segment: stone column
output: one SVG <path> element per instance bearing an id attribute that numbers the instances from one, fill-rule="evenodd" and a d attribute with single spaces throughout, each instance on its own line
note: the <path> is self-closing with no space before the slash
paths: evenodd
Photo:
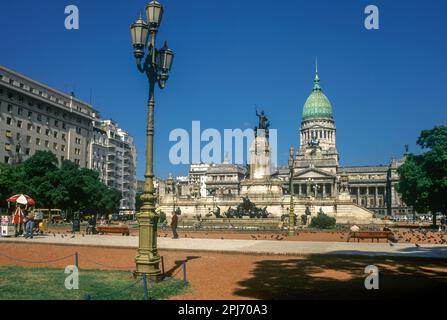
<path id="1" fill-rule="evenodd" d="M 375 207 L 378 207 L 378 186 L 375 186 L 375 198 L 374 203 L 375 201 Z"/>
<path id="2" fill-rule="evenodd" d="M 323 198 L 327 197 L 326 196 L 326 184 L 324 184 L 326 183 L 322 184 L 322 189 L 323 187 L 322 194 Z"/>

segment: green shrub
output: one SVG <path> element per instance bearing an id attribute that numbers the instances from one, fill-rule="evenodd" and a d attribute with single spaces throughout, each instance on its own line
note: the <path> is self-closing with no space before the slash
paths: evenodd
<path id="1" fill-rule="evenodd" d="M 318 212 L 317 216 L 312 218 L 311 222 L 310 227 L 314 228 L 323 229 L 329 229 L 335 227 L 336 223 L 336 219 L 327 215 L 322 211 L 320 209 L 320 212 Z"/>

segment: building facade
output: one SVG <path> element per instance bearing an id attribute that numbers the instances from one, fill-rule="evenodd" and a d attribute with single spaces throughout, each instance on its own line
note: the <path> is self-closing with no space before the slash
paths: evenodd
<path id="1" fill-rule="evenodd" d="M 215 207 L 222 208 L 222 212 L 240 203 L 243 196 L 247 196 L 259 207 L 266 207 L 273 216 L 288 215 L 290 203 L 294 203 L 296 213 L 300 215 L 309 211 L 313 217 L 321 210 L 335 217 L 339 223 L 374 223 L 376 217 L 381 217 L 385 215 L 412 214 L 413 210 L 402 202 L 396 190 L 398 179 L 397 170 L 405 159 L 393 160 L 389 165 L 357 166 L 340 166 L 340 153 L 337 149 L 336 128 L 332 104 L 323 92 L 318 71 L 316 71 L 312 90 L 303 107 L 298 137 L 298 149 L 294 150 L 287 166 L 278 167 L 271 176 L 262 166 L 250 166 L 250 176 L 246 178 L 244 169 L 227 163 L 219 165 L 191 165 L 189 184 L 194 185 L 190 190 L 196 190 L 203 187 L 202 178 L 207 192 L 200 192 L 200 197 L 189 197 L 183 193 L 182 196 L 171 194 L 165 198 L 160 198 L 160 207 L 172 202 L 191 215 L 212 212 Z M 268 140 L 263 143 L 268 145 Z"/>
<path id="2" fill-rule="evenodd" d="M 76 98 L 74 94 L 68 95 L 0 65 L 0 161 L 10 164 L 19 163 L 28 159 L 37 151 L 50 151 L 55 154 L 60 164 L 63 160 L 69 160 L 83 168 L 93 169 L 98 172 L 101 180 L 108 186 L 119 190 L 123 196 L 120 207 L 124 211 L 133 211 L 135 207 L 136 179 L 136 149 L 131 136 L 124 130 L 120 128 L 113 121 L 100 119 L 98 113 L 91 105 Z"/>
<path id="3" fill-rule="evenodd" d="M 94 132 L 92 145 L 93 161 L 94 169 L 99 170 L 95 167 L 99 166 L 104 174 L 103 181 L 107 186 L 115 189 L 121 192 L 122 197 L 120 205 L 120 210 L 122 213 L 133 214 L 135 210 L 135 198 L 137 190 L 136 169 L 136 148 L 132 137 L 124 130 L 120 128 L 117 123 L 111 120 L 96 120 L 94 123 Z"/>
<path id="4" fill-rule="evenodd" d="M 25 160 L 39 150 L 48 150 L 54 153 L 60 162 L 64 160 L 70 160 L 82 167 L 91 168 L 89 152 L 93 129 L 93 121 L 96 117 L 97 113 L 92 106 L 70 95 L 65 94 L 6 68 L 0 66 L 0 161 L 7 163 L 17 163 Z"/>

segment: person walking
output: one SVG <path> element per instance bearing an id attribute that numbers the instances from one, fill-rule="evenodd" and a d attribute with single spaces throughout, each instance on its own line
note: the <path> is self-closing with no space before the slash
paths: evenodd
<path id="1" fill-rule="evenodd" d="M 444 215 L 446 214 L 442 215 L 441 220 L 441 232 L 444 232 L 445 234 L 446 228 L 446 215 Z"/>
<path id="2" fill-rule="evenodd" d="M 34 222 L 34 217 L 30 214 L 26 217 L 25 230 L 25 238 L 31 238 L 32 240 L 33 236 Z"/>
<path id="3" fill-rule="evenodd" d="M 178 234 L 176 230 L 178 225 L 178 216 L 176 211 L 173 211 L 172 216 L 171 222 L 171 226 L 173 234 L 173 239 L 178 239 Z"/>

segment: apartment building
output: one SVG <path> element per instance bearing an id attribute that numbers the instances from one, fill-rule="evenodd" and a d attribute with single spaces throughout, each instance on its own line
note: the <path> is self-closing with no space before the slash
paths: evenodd
<path id="1" fill-rule="evenodd" d="M 120 191 L 122 195 L 120 210 L 122 213 L 133 214 L 135 209 L 135 198 L 137 189 L 136 170 L 136 148 L 132 138 L 128 132 L 119 127 L 117 123 L 111 120 L 98 120 L 94 122 L 94 130 L 92 145 L 92 160 L 94 169 L 101 168 L 103 174 L 102 178 L 105 184 Z"/>
<path id="2" fill-rule="evenodd" d="M 70 160 L 82 167 L 90 168 L 89 146 L 93 127 L 93 122 L 98 112 L 90 105 L 81 101 L 72 95 L 68 95 L 31 79 L 7 68 L 0 66 L 0 161 L 7 163 L 17 163 L 25 160 L 39 150 L 48 150 L 53 152 L 57 157 L 59 161 Z"/>
<path id="3" fill-rule="evenodd" d="M 120 191 L 123 197 L 120 206 L 122 213 L 134 213 L 135 207 L 136 181 L 136 148 L 130 135 L 111 120 L 101 120 L 96 110 L 89 104 L 78 99 L 72 94 L 68 95 L 0 65 L 0 161 L 9 164 L 19 163 L 26 160 L 39 150 L 50 151 L 56 155 L 60 163 L 65 160 L 69 160 L 84 168 L 92 169 L 97 171 L 101 180 L 107 185 Z"/>

